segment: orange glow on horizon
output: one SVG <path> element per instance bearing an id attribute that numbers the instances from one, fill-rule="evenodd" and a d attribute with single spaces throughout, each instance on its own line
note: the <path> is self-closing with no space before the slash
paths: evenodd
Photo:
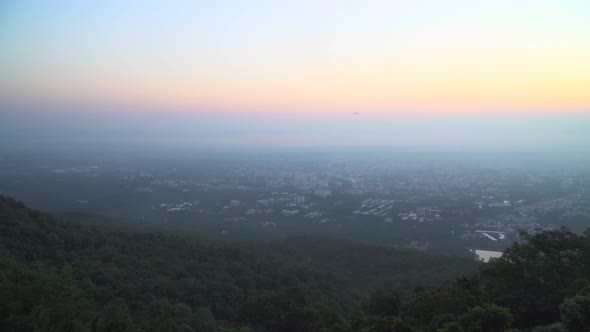
<path id="1" fill-rule="evenodd" d="M 486 50 L 449 50 L 431 55 L 436 50 L 428 48 L 401 53 L 385 52 L 379 54 L 371 53 L 338 58 L 328 57 L 317 57 L 306 59 L 286 59 L 280 63 L 242 64 L 204 68 L 199 66 L 155 71 L 136 70 L 124 66 L 103 64 L 103 70 L 82 75 L 67 65 L 36 70 L 29 75 L 15 75 L 8 93 L 23 99 L 41 99 L 80 102 L 99 102 L 116 104 L 158 106 L 162 108 L 204 110 L 285 112 L 339 112 L 347 110 L 382 112 L 478 112 L 559 110 L 564 111 L 590 110 L 590 61 L 590 50 L 583 52 L 563 51 L 543 54 L 495 52 Z"/>

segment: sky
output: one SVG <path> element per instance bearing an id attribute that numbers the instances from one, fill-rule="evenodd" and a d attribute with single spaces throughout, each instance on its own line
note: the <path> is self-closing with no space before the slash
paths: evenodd
<path id="1" fill-rule="evenodd" d="M 5 138 L 35 141 L 84 139 L 93 140 L 115 140 L 185 142 L 204 145 L 377 145 L 400 144 L 427 145 L 485 144 L 508 147 L 516 142 L 556 146 L 583 146 L 590 138 L 590 1 L 421 1 L 108 1 L 5 1 L 0 2 L 0 113 Z"/>

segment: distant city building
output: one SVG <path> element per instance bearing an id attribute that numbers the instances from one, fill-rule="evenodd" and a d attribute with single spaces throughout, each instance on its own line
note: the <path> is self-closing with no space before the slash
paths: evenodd
<path id="1" fill-rule="evenodd" d="M 267 198 L 265 199 L 261 199 L 257 200 L 257 204 L 263 206 L 268 206 L 274 204 L 274 201 L 276 201 L 272 198 Z"/>
<path id="2" fill-rule="evenodd" d="M 296 196 L 295 198 L 294 196 L 293 202 L 296 204 L 304 204 L 305 202 L 305 197 L 303 196 Z"/>
<path id="3" fill-rule="evenodd" d="M 321 188 L 325 188 L 329 187 L 329 181 L 326 179 L 321 179 L 323 180 L 319 180 L 316 182 L 316 186 Z"/>
<path id="4" fill-rule="evenodd" d="M 300 190 L 306 190 L 310 188 L 311 186 L 310 184 L 311 182 L 308 176 L 298 175 L 300 176 L 296 176 L 294 180 L 294 187 Z"/>
<path id="5" fill-rule="evenodd" d="M 474 253 L 475 259 L 481 261 L 485 263 L 489 262 L 491 258 L 498 258 L 502 257 L 503 253 L 504 252 L 496 251 L 485 250 L 473 249 L 469 249 L 470 251 Z"/>
<path id="6" fill-rule="evenodd" d="M 139 176 L 142 177 L 146 177 L 151 178 L 154 176 L 148 171 L 143 170 L 139 172 Z"/>
<path id="7" fill-rule="evenodd" d="M 331 196 L 331 190 L 327 189 L 318 189 L 313 193 L 316 195 L 323 198 L 327 198 L 327 197 Z"/>
<path id="8" fill-rule="evenodd" d="M 427 207 L 417 207 L 416 210 L 416 214 L 421 217 L 426 216 L 431 214 L 431 209 Z"/>
<path id="9" fill-rule="evenodd" d="M 292 216 L 298 214 L 299 214 L 299 210 L 285 210 L 285 209 L 281 211 L 282 215 L 287 216 Z"/>

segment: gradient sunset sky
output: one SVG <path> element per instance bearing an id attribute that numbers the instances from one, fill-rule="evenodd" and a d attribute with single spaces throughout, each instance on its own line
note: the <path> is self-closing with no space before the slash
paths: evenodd
<path id="1" fill-rule="evenodd" d="M 485 116 L 552 113 L 540 120 L 549 123 L 559 115 L 574 114 L 573 124 L 585 123 L 583 129 L 573 130 L 583 141 L 590 108 L 590 1 L 263 1 L 22 1 L 0 2 L 0 96 L 7 121 L 14 129 L 24 110 L 6 106 L 25 103 L 34 106 L 53 119 L 81 114 L 103 115 L 105 124 L 123 112 L 138 117 L 133 122 L 158 123 L 165 114 L 180 113 L 199 123 L 215 124 L 223 131 L 240 127 L 230 123 L 232 114 L 256 127 L 262 122 L 275 127 L 281 122 L 306 123 L 298 115 L 305 114 L 325 124 L 332 123 L 344 133 L 355 125 L 349 117 L 352 111 L 375 117 L 367 125 L 379 127 L 385 119 L 413 116 L 416 123 L 435 121 L 447 115 L 467 114 L 461 121 L 486 123 Z M 278 129 L 268 135 L 305 135 L 310 140 L 309 132 L 289 129 L 284 125 L 285 130 Z M 566 138 L 569 127 L 565 125 L 559 135 Z M 322 130 L 312 128 L 317 136 L 322 136 Z M 342 113 L 343 126 L 337 125 Z M 363 140 L 372 142 L 367 133 Z M 249 135 L 260 134 L 252 129 Z"/>

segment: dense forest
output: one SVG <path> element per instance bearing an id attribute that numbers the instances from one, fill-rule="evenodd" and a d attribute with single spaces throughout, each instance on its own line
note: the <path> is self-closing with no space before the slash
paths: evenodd
<path id="1" fill-rule="evenodd" d="M 55 216 L 33 210 L 10 198 L 0 196 L 0 330 L 5 331 L 374 331 L 491 331 L 590 331 L 590 232 L 580 236 L 565 229 L 534 234 L 521 234 L 523 241 L 508 248 L 503 257 L 481 265 L 465 257 L 438 256 L 367 245 L 325 237 L 302 236 L 272 243 L 236 243 L 206 240 L 187 235 L 104 225 L 85 217 L 68 218 Z"/>

